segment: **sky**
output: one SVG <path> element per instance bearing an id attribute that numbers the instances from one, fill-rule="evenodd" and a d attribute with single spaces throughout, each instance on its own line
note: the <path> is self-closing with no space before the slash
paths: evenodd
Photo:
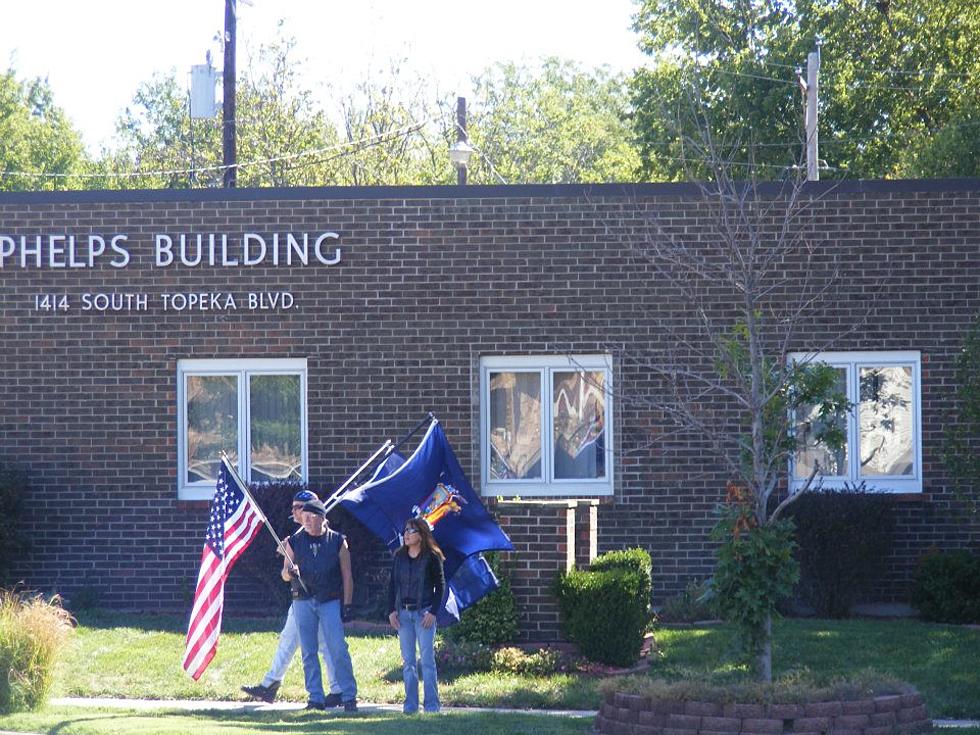
<path id="1" fill-rule="evenodd" d="M 574 60 L 589 68 L 606 64 L 614 71 L 629 71 L 643 62 L 631 27 L 635 0 L 500 0 L 467 4 L 454 0 L 356 0 L 336 3 L 328 0 L 238 0 L 238 68 L 246 67 L 249 51 L 274 38 L 281 19 L 285 34 L 297 38 L 297 59 L 302 60 L 306 86 L 326 99 L 328 87 L 340 91 L 394 59 L 405 58 L 409 67 L 431 79 L 441 93 L 468 96 L 470 78 L 496 61 L 533 61 L 552 55 Z M 138 86 L 156 73 L 174 70 L 188 80 L 191 65 L 204 63 L 208 49 L 219 69 L 223 60 L 215 36 L 223 31 L 225 0 L 0 0 L 0 63 L 14 68 L 19 78 L 47 77 L 56 103 L 67 112 L 93 154 L 110 141 L 117 117 L 131 101 Z"/>

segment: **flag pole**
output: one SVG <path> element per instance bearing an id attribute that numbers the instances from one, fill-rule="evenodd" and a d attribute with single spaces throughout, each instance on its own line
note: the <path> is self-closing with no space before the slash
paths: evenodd
<path id="1" fill-rule="evenodd" d="M 342 485 L 324 502 L 328 512 L 339 503 L 346 488 L 360 475 L 383 453 L 386 459 L 422 427 L 428 422 L 437 420 L 431 411 L 424 418 L 395 444 L 388 440 Z"/>
<path id="2" fill-rule="evenodd" d="M 391 451 L 394 452 L 421 428 L 428 422 L 432 421 L 437 422 L 438 420 L 431 411 L 419 422 L 419 423 L 408 432 L 393 446 Z"/>
<path id="3" fill-rule="evenodd" d="M 243 480 L 230 460 L 226 453 L 222 450 L 221 455 L 221 460 L 240 489 L 253 505 L 256 513 L 261 519 L 268 530 L 275 540 L 279 552 L 287 559 L 291 562 L 293 561 L 291 555 L 287 554 L 287 550 L 283 541 L 278 535 L 274 529 L 259 505 L 248 489 L 247 485 Z M 309 593 L 300 576 L 297 568 L 297 579 L 305 592 Z"/>
<path id="4" fill-rule="evenodd" d="M 392 453 L 395 447 L 390 440 L 386 440 L 382 446 L 365 462 L 336 490 L 323 502 L 328 512 L 339 502 L 342 495 L 345 491 L 353 482 L 368 467 L 383 453 L 386 457 Z"/>

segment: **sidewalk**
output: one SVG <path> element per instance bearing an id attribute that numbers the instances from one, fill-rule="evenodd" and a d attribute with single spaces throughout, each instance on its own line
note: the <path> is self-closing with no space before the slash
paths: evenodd
<path id="1" fill-rule="evenodd" d="M 295 702 L 277 702 L 270 704 L 259 702 L 200 700 L 154 700 L 111 698 L 84 698 L 69 697 L 51 699 L 49 704 L 59 706 L 135 709 L 174 709 L 190 711 L 201 711 L 216 710 L 234 712 L 294 711 L 305 709 L 305 703 Z M 530 710 L 499 708 L 461 707 L 444 706 L 442 710 L 446 712 L 483 712 L 521 714 L 576 718 L 591 718 L 597 716 L 597 711 L 587 710 Z M 386 712 L 401 713 L 401 704 L 378 704 L 358 702 L 359 711 L 369 713 Z M 324 710 L 324 713 L 344 714 L 342 708 Z"/>
<path id="2" fill-rule="evenodd" d="M 112 698 L 84 698 L 68 697 L 49 700 L 51 705 L 81 707 L 133 709 L 164 709 L 194 711 L 216 710 L 242 713 L 272 711 L 297 711 L 305 708 L 305 703 L 291 702 L 278 702 L 274 703 L 206 700 L 155 700 Z M 444 706 L 443 712 L 484 712 L 576 718 L 595 718 L 597 711 L 590 710 L 528 710 L 503 708 L 464 707 Z M 936 728 L 949 729 L 980 728 L 980 720 L 933 719 L 933 724 Z M 359 711 L 367 713 L 388 712 L 401 713 L 401 704 L 377 704 L 358 702 Z M 323 712 L 343 715 L 342 707 Z"/>

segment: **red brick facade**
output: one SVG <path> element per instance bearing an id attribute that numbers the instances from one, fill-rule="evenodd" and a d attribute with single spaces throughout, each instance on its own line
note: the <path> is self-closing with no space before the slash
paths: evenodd
<path id="1" fill-rule="evenodd" d="M 176 361 L 191 358 L 307 358 L 309 479 L 325 485 L 340 481 L 387 437 L 396 438 L 430 409 L 439 417 L 474 485 L 479 485 L 479 363 L 483 356 L 599 354 L 618 344 L 639 349 L 664 337 L 665 324 L 683 325 L 685 318 L 630 250 L 652 217 L 696 238 L 707 226 L 696 188 L 683 185 L 577 186 L 0 194 L 0 236 L 126 235 L 127 266 L 113 267 L 111 249 L 93 263 L 60 266 L 68 256 L 48 253 L 60 267 L 24 267 L 11 255 L 0 272 L 0 459 L 26 468 L 33 482 L 24 525 L 32 546 L 14 571 L 26 584 L 69 593 L 85 586 L 98 589 L 107 603 L 129 608 L 184 609 L 196 575 L 207 509 L 177 499 Z M 815 342 L 852 326 L 858 312 L 857 295 L 881 281 L 886 288 L 872 319 L 835 350 L 921 350 L 923 494 L 897 497 L 901 540 L 877 597 L 904 600 L 914 563 L 929 547 L 977 547 L 980 532 L 950 514 L 951 496 L 939 449 L 950 400 L 952 361 L 972 316 L 980 310 L 980 180 L 957 182 L 856 182 L 821 188 L 812 233 L 823 247 L 842 256 L 845 286 L 812 327 Z M 529 585 L 550 583 L 556 569 L 606 550 L 642 545 L 654 556 L 654 595 L 661 600 L 712 569 L 711 513 L 724 491 L 726 475 L 694 439 L 657 439 L 658 419 L 641 407 L 617 405 L 615 493 L 597 506 L 497 506 L 518 547 L 515 588 L 524 587 L 525 623 L 535 635 L 554 630 L 555 604 Z M 317 233 L 338 232 L 342 258 L 337 265 L 157 266 L 153 248 L 154 234 L 209 233 Z M 163 293 L 290 293 L 290 309 L 162 310 Z M 81 309 L 83 293 L 147 293 L 147 309 L 99 312 Z M 649 379 L 640 367 L 616 363 L 615 376 L 623 392 L 643 390 Z M 35 298 L 46 294 L 69 295 L 70 310 L 38 311 Z M 786 263 L 790 280 L 825 267 L 818 261 Z M 249 604 L 244 594 L 234 608 L 243 612 Z M 598 522 L 591 540 L 588 514 Z"/>

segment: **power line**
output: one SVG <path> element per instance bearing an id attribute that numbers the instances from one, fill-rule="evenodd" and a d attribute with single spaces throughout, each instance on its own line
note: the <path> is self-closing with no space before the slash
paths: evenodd
<path id="1" fill-rule="evenodd" d="M 888 68 L 883 69 L 870 69 L 860 70 L 872 74 L 883 74 L 917 76 L 936 76 L 957 77 L 967 79 L 972 79 L 975 75 L 967 72 L 953 72 L 937 71 L 933 69 L 917 69 L 903 70 Z M 756 59 L 752 62 L 764 66 L 768 66 L 777 68 L 798 69 L 798 65 L 786 64 L 760 59 Z"/>
<path id="2" fill-rule="evenodd" d="M 421 122 L 416 122 L 391 131 L 353 141 L 346 141 L 329 146 L 301 151 L 296 153 L 233 164 L 238 169 L 271 163 L 294 160 L 305 156 L 316 155 L 353 146 L 361 146 L 359 150 L 367 144 L 375 145 L 409 135 L 439 118 L 433 117 Z M 0 171 L 0 176 L 9 177 L 19 176 L 36 178 L 67 179 L 74 178 L 83 179 L 130 178 L 156 176 L 171 176 L 212 171 L 224 171 L 231 166 L 225 165 L 214 165 L 187 169 L 179 169 L 148 171 L 101 173 L 97 174 L 83 173 L 30 172 L 18 171 Z M 354 151 L 339 155 L 346 155 Z"/>

